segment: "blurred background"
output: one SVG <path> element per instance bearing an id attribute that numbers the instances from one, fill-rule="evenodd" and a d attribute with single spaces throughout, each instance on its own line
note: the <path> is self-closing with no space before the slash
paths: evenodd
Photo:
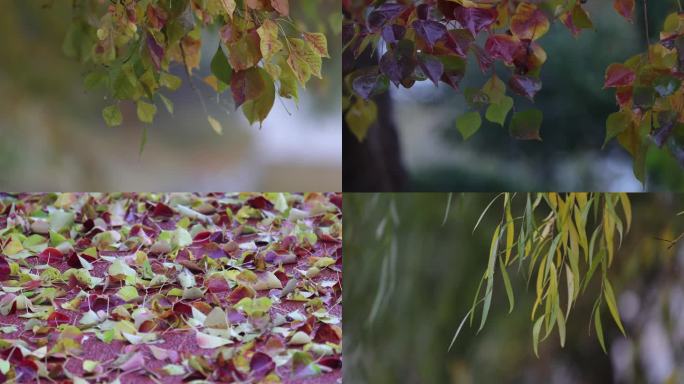
<path id="1" fill-rule="evenodd" d="M 684 195 L 662 194 L 631 194 L 634 220 L 609 272 L 627 337 L 621 335 L 605 308 L 602 318 L 608 354 L 603 353 L 589 322 L 594 298 L 600 290 L 600 281 L 593 281 L 579 298 L 567 322 L 567 340 L 564 348 L 560 347 L 557 330 L 539 345 L 539 358 L 534 356 L 530 315 L 535 295 L 527 290 L 524 276 L 511 268 L 510 275 L 516 302 L 514 311 L 508 315 L 508 301 L 501 281 L 495 279 L 492 306 L 484 329 L 476 335 L 480 314 L 476 314 L 474 328 L 465 324 L 452 349 L 448 351 L 449 344 L 462 319 L 470 308 L 480 279 L 486 267 L 492 232 L 501 215 L 501 199 L 491 207 L 475 233 L 472 229 L 494 194 L 454 194 L 445 222 L 448 194 L 347 194 L 343 197 L 346 211 L 344 245 L 346 253 L 344 323 L 345 382 L 382 384 L 387 383 L 674 383 L 684 383 L 684 244 L 680 243 L 670 249 L 664 239 L 675 239 L 684 229 L 684 217 L 676 214 L 684 209 Z M 375 238 L 377 232 L 389 235 Z"/>
<path id="2" fill-rule="evenodd" d="M 289 100 L 276 100 L 273 109 L 261 128 L 249 125 L 241 111 L 235 111 L 230 100 L 218 100 L 214 92 L 200 80 L 210 72 L 208 66 L 218 42 L 210 32 L 205 32 L 201 70 L 193 80 L 202 93 L 211 114 L 223 123 L 223 135 L 219 136 L 212 130 L 197 95 L 187 83 L 182 67 L 176 66 L 174 73 L 183 78 L 184 86 L 176 92 L 167 94 L 176 106 L 173 117 L 160 106 L 154 124 L 147 127 L 147 141 L 143 154 L 138 155 L 144 125 L 136 120 L 135 105 L 124 107 L 124 125 L 109 129 L 102 120 L 101 111 L 108 103 L 103 93 L 86 93 L 82 83 L 86 68 L 62 54 L 62 43 L 71 18 L 71 2 L 46 0 L 7 0 L 0 15 L 0 142 L 0 190 L 60 190 L 65 191 L 102 190 L 274 190 L 291 191 L 314 190 L 341 191 L 341 94 L 340 39 L 341 17 L 338 3 L 310 0 L 291 2 L 293 18 L 306 21 L 311 29 L 326 32 L 332 59 L 324 59 L 323 80 L 312 79 L 306 90 L 301 90 L 299 107 Z"/>
<path id="3" fill-rule="evenodd" d="M 641 191 L 645 188 L 633 175 L 631 157 L 614 141 L 601 150 L 605 135 L 605 122 L 608 115 L 617 110 L 612 89 L 603 90 L 605 68 L 611 63 L 624 61 L 631 56 L 645 51 L 646 41 L 641 1 L 637 1 L 635 22 L 631 24 L 616 13 L 610 1 L 588 1 L 585 8 L 589 11 L 596 31 L 585 30 L 576 39 L 562 24 L 554 23 L 549 33 L 540 40 L 549 57 L 542 70 L 543 90 L 537 95 L 535 104 L 516 96 L 516 108 L 527 109 L 533 107 L 543 110 L 544 118 L 541 133 L 544 142 L 524 142 L 513 139 L 500 126 L 488 122 L 465 143 L 456 128 L 455 119 L 468 109 L 462 95 L 444 86 L 437 88 L 430 82 L 417 83 L 411 90 L 392 88 L 395 121 L 400 134 L 404 162 L 410 174 L 409 189 L 431 191 L 536 190 L 555 191 Z M 684 171 L 668 153 L 655 148 L 648 153 L 646 190 L 684 190 Z M 658 36 L 667 14 L 676 10 L 677 1 L 648 1 L 650 35 L 653 40 Z M 470 64 L 462 88 L 482 86 L 486 80 L 473 60 Z M 508 72 L 501 71 L 504 79 L 508 79 Z"/>

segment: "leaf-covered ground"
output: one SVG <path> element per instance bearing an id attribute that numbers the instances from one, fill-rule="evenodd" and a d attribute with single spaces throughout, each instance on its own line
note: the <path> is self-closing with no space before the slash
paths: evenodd
<path id="1" fill-rule="evenodd" d="M 340 194 L 30 194 L 0 195 L 0 382 L 69 382 L 171 383 L 194 382 L 289 383 L 294 382 L 341 383 L 342 309 L 342 198 Z"/>

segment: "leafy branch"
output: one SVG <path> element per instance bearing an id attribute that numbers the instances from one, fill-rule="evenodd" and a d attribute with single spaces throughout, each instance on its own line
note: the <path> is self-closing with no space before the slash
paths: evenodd
<path id="1" fill-rule="evenodd" d="M 509 303 L 509 313 L 514 309 L 515 299 L 508 268 L 517 263 L 517 268 L 526 278 L 528 287 L 532 282 L 536 298 L 531 311 L 532 331 L 534 352 L 538 356 L 538 344 L 546 339 L 557 327 L 561 346 L 565 345 L 567 320 L 580 294 L 584 293 L 592 280 L 600 279 L 601 289 L 594 302 L 590 323 L 593 321 L 599 343 L 606 351 L 601 318 L 601 309 L 604 303 L 620 331 L 626 334 L 620 318 L 613 289 L 608 277 L 608 271 L 613 262 L 615 254 L 631 225 L 632 214 L 629 196 L 625 194 L 595 193 L 571 193 L 565 194 L 549 193 L 527 194 L 524 200 L 524 208 L 519 216 L 513 216 L 515 194 L 503 193 L 496 196 L 485 209 L 475 226 L 479 225 L 482 218 L 497 200 L 503 200 L 502 217 L 493 232 L 487 266 L 481 279 L 471 307 L 456 331 L 449 349 L 453 346 L 466 319 L 473 323 L 477 306 L 482 305 L 482 313 L 478 332 L 484 328 L 490 309 L 497 264 Z"/>
<path id="2" fill-rule="evenodd" d="M 327 49 L 327 39 L 324 34 L 304 31 L 293 27 L 288 35 L 278 24 L 279 20 L 290 20 L 289 2 L 284 0 L 255 1 L 225 0 L 196 1 L 184 0 L 168 1 L 162 0 L 113 1 L 107 5 L 95 0 L 73 2 L 73 20 L 62 47 L 67 55 L 78 59 L 91 69 L 84 80 L 86 89 L 105 88 L 115 102 L 103 110 L 103 117 L 108 126 L 117 126 L 123 123 L 120 101 L 131 101 L 136 103 L 138 120 L 151 124 L 157 113 L 156 99 L 160 99 L 169 113 L 173 113 L 173 103 L 162 92 L 179 90 L 183 81 L 171 72 L 172 64 L 179 64 L 183 66 L 193 89 L 197 94 L 205 110 L 203 98 L 192 80 L 193 71 L 200 68 L 203 28 L 217 35 L 219 42 L 217 51 L 211 62 L 211 74 L 203 79 L 218 95 L 230 90 L 236 107 L 241 108 L 250 124 L 262 123 L 269 114 L 274 103 L 276 92 L 280 97 L 298 101 L 298 86 L 305 87 L 311 77 L 321 78 L 322 59 L 329 56 Z M 208 116 L 209 123 L 218 134 L 223 128 L 217 119 Z"/>

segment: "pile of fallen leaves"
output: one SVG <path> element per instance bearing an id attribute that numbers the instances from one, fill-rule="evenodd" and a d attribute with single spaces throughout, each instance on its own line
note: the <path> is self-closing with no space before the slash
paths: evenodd
<path id="1" fill-rule="evenodd" d="M 342 314 L 342 196 L 338 194 L 153 194 L 149 193 L 73 194 L 0 194 L 0 382 L 123 383 L 241 382 L 246 383 L 317 382 L 341 382 Z"/>

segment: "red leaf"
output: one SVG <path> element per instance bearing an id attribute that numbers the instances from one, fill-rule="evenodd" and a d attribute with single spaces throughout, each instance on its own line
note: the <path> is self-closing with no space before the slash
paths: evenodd
<path id="1" fill-rule="evenodd" d="M 66 314 L 55 311 L 50 314 L 47 319 L 48 326 L 52 327 L 56 327 L 61 324 L 64 324 L 69 323 L 70 319 Z"/>
<path id="2" fill-rule="evenodd" d="M 613 5 L 614 9 L 622 16 L 629 21 L 632 22 L 635 8 L 635 0 L 614 0 Z"/>
<path id="3" fill-rule="evenodd" d="M 208 242 L 210 240 L 212 233 L 208 231 L 203 231 L 196 234 L 193 239 L 193 244 L 200 244 Z"/>
<path id="4" fill-rule="evenodd" d="M 162 203 L 157 203 L 153 211 L 152 216 L 155 217 L 169 218 L 173 216 L 174 214 L 173 210 L 169 207 L 166 205 Z"/>
<path id="5" fill-rule="evenodd" d="M 236 303 L 243 298 L 248 297 L 254 297 L 255 294 L 254 291 L 244 286 L 241 285 L 233 289 L 227 298 L 227 301 L 232 304 Z"/>
<path id="6" fill-rule="evenodd" d="M 250 368 L 254 377 L 261 378 L 274 369 L 275 369 L 275 364 L 269 355 L 265 353 L 261 352 L 256 352 L 252 357 L 250 363 Z"/>
<path id="7" fill-rule="evenodd" d="M 607 69 L 605 75 L 605 79 L 604 88 L 626 86 L 632 85 L 636 78 L 635 72 L 622 64 L 611 64 Z"/>
<path id="8" fill-rule="evenodd" d="M 329 357 L 325 357 L 318 361 L 318 364 L 324 366 L 328 367 L 332 369 L 340 369 L 342 366 L 342 362 L 340 358 L 333 356 L 327 356 Z"/>
<path id="9" fill-rule="evenodd" d="M 227 281 L 221 276 L 216 276 L 218 277 L 213 277 L 207 280 L 206 285 L 209 292 L 217 293 L 218 292 L 225 292 L 230 289 Z"/>
<path id="10" fill-rule="evenodd" d="M 340 344 L 342 335 L 342 330 L 338 327 L 333 325 L 327 324 L 322 324 L 316 332 L 314 339 L 315 342 L 320 343 L 331 342 L 329 343 Z"/>
<path id="11" fill-rule="evenodd" d="M 11 272 L 10 269 L 9 264 L 4 257 L 0 255 L 0 281 L 3 281 L 8 280 Z"/>
<path id="12" fill-rule="evenodd" d="M 109 307 L 112 308 L 115 306 L 114 303 L 110 302 L 117 298 L 116 296 L 112 296 L 109 301 L 107 296 L 91 294 L 88 299 L 82 302 L 79 307 L 81 311 L 86 311 L 90 309 L 94 311 L 105 310 Z"/>
<path id="13" fill-rule="evenodd" d="M 269 200 L 262 196 L 255 196 L 257 197 L 250 198 L 247 202 L 248 205 L 254 208 L 259 209 L 264 209 L 269 210 L 273 209 L 274 205 Z"/>
<path id="14" fill-rule="evenodd" d="M 625 87 L 619 87 L 616 92 L 616 98 L 618 103 L 621 107 L 625 106 L 632 100 L 633 92 L 633 87 L 629 86 Z"/>
<path id="15" fill-rule="evenodd" d="M 192 308 L 190 305 L 180 302 L 178 302 L 173 305 L 173 312 L 179 315 L 192 316 Z"/>
<path id="16" fill-rule="evenodd" d="M 489 53 L 492 58 L 501 60 L 508 65 L 512 64 L 515 54 L 520 47 L 520 40 L 513 36 L 509 35 L 491 35 L 487 40 L 485 44 L 485 50 Z"/>
<path id="17" fill-rule="evenodd" d="M 40 262 L 46 264 L 55 264 L 60 262 L 64 260 L 64 254 L 56 248 L 45 248 L 38 256 Z"/>

